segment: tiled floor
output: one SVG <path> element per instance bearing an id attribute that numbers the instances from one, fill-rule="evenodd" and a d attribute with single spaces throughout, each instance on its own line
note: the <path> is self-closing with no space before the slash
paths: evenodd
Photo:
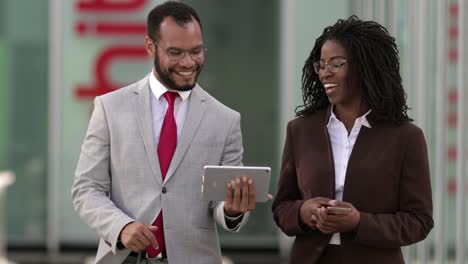
<path id="1" fill-rule="evenodd" d="M 14 251 L 13 252 L 9 252 L 8 259 L 16 264 L 89 264 L 93 263 L 94 256 L 94 252 L 73 252 L 63 253 L 58 256 L 49 256 L 43 252 Z M 245 251 L 231 250 L 227 251 L 223 251 L 226 258 L 225 264 L 286 264 L 288 261 L 281 261 L 276 251 L 252 251 L 254 250 Z M 407 262 L 411 264 L 436 264 L 432 259 L 426 263 L 415 261 Z M 448 264 L 453 264 L 456 262 L 452 261 L 445 262 Z M 0 258 L 0 264 L 7 264 L 6 262 L 1 262 Z"/>
<path id="2" fill-rule="evenodd" d="M 57 256 L 52 256 L 48 255 L 44 252 L 12 251 L 8 252 L 8 260 L 18 264 L 82 264 L 93 263 L 94 252 L 64 252 Z M 231 250 L 223 252 L 226 258 L 226 264 L 280 264 L 281 262 L 276 251 L 246 251 Z"/>

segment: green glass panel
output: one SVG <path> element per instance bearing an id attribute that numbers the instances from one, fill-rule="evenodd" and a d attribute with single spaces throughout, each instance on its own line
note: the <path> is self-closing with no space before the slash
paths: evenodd
<path id="1" fill-rule="evenodd" d="M 241 113 L 244 150 L 244 165 L 272 166 L 272 174 L 270 191 L 275 192 L 278 173 L 277 149 L 278 151 L 277 132 L 279 109 L 278 105 L 279 81 L 278 67 L 279 55 L 279 18 L 278 1 L 264 0 L 253 1 L 243 0 L 239 1 L 189 1 L 199 13 L 203 26 L 204 41 L 208 48 L 205 66 L 200 78 L 199 82 L 209 93 L 228 106 Z M 276 226 L 271 213 L 271 202 L 258 204 L 248 223 L 239 234 L 234 235 L 219 229 L 221 242 L 223 247 L 262 247 L 271 248 L 277 246 Z"/>
<path id="2" fill-rule="evenodd" d="M 8 81 L 7 79 L 8 75 L 7 71 L 9 67 L 6 67 L 7 63 L 7 52 L 5 43 L 0 40 L 0 171 L 8 169 L 6 165 L 7 155 L 7 150 L 8 128 L 8 88 Z"/>
<path id="3" fill-rule="evenodd" d="M 4 119 L 5 128 L 0 137 L 0 144 L 5 144 L 4 164 L 6 168 L 12 170 L 16 175 L 16 182 L 7 191 L 6 217 L 7 225 L 5 229 L 9 245 L 28 246 L 45 246 L 47 221 L 47 150 L 48 142 L 47 138 L 48 116 L 48 85 L 47 81 L 48 69 L 48 0 L 31 1 L 25 0 L 0 0 L 0 40 L 7 44 L 2 48 L 8 58 L 0 58 L 0 76 L 4 75 L 0 82 L 2 103 L 0 107 L 0 114 Z"/>
<path id="4" fill-rule="evenodd" d="M 8 237 L 12 242 L 31 243 L 45 243 L 47 212 L 47 129 L 48 120 L 47 115 L 48 92 L 47 87 L 47 43 L 18 43 L 11 47 L 11 56 L 16 58 L 8 64 L 11 69 L 10 110 L 11 116 L 9 126 L 11 133 L 9 137 L 9 165 L 16 174 L 16 183 L 9 188 L 7 198 L 9 202 L 7 209 L 8 224 L 7 233 Z"/>

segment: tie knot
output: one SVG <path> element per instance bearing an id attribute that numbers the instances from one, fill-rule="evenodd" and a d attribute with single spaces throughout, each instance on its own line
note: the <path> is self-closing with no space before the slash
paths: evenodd
<path id="1" fill-rule="evenodd" d="M 172 92 L 168 91 L 164 93 L 164 95 L 167 101 L 170 106 L 174 105 L 175 98 L 179 95 L 178 94 L 177 92 Z"/>

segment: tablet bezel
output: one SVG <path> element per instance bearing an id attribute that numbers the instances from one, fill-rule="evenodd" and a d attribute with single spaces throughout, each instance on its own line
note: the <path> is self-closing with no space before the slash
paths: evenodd
<path id="1" fill-rule="evenodd" d="M 204 172 L 201 189 L 202 195 L 202 199 L 206 201 L 224 201 L 226 197 L 226 186 L 228 182 L 235 180 L 236 176 L 247 176 L 251 177 L 255 185 L 255 190 L 256 202 L 266 202 L 268 199 L 269 187 L 271 175 L 271 167 L 245 166 L 218 166 L 208 165 L 204 167 Z"/>

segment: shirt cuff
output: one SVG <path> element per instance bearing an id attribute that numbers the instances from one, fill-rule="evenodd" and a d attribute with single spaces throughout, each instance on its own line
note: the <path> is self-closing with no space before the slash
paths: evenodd
<path id="1" fill-rule="evenodd" d="M 242 228 L 240 227 L 244 226 L 251 212 L 247 212 L 240 215 L 236 217 L 230 217 L 224 214 L 224 202 L 220 202 L 217 206 L 215 210 L 215 218 L 219 225 L 220 225 L 225 229 L 232 232 L 237 232 Z M 238 223 L 235 227 L 231 228 L 227 227 L 227 222 L 238 222 Z"/>
<path id="2" fill-rule="evenodd" d="M 234 222 L 239 220 L 242 219 L 242 218 L 244 214 L 240 214 L 240 215 L 235 217 L 231 217 L 227 215 L 224 212 L 224 216 L 226 220 L 227 221 Z"/>

